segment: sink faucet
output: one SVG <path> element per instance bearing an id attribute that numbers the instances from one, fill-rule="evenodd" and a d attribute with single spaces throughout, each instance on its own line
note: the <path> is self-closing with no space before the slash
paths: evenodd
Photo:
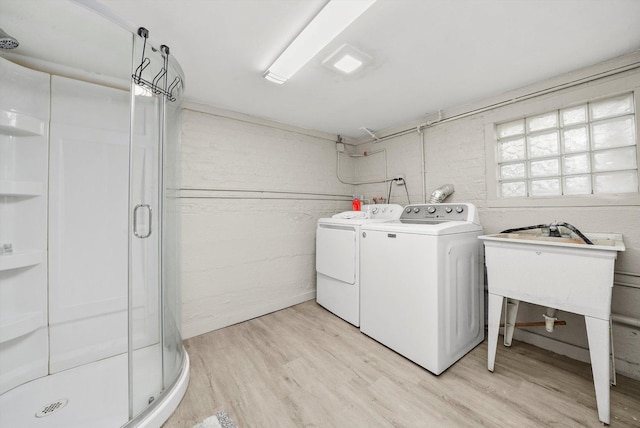
<path id="1" fill-rule="evenodd" d="M 557 224 L 550 224 L 549 227 L 549 236 L 552 237 L 561 237 L 561 233 L 560 232 Z"/>

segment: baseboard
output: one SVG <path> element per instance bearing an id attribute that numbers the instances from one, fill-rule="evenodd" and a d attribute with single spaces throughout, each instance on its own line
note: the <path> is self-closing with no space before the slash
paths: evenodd
<path id="1" fill-rule="evenodd" d="M 578 346 L 559 341 L 549 337 L 540 335 L 521 329 L 516 329 L 514 333 L 514 339 L 539 347 L 576 360 L 590 364 L 590 359 L 589 350 Z M 638 364 L 615 357 L 615 363 L 616 373 L 636 380 L 640 380 L 640 371 L 638 368 Z"/>
<path id="2" fill-rule="evenodd" d="M 193 337 L 226 327 L 255 318 L 316 298 L 316 290 L 298 295 L 275 300 L 266 301 L 262 304 L 258 306 L 252 306 L 250 311 L 234 311 L 231 313 L 213 315 L 205 319 L 201 319 L 191 323 L 183 323 L 182 330 L 184 340 Z"/>
<path id="3" fill-rule="evenodd" d="M 578 346 L 559 341 L 555 339 L 546 336 L 540 335 L 521 329 L 516 329 L 514 332 L 514 339 L 531 344 L 540 348 L 554 352 L 582 362 L 590 363 L 589 350 Z"/>

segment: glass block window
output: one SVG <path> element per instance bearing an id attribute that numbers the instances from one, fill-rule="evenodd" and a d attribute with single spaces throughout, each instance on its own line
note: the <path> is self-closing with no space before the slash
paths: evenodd
<path id="1" fill-rule="evenodd" d="M 601 194 L 638 192 L 638 154 L 633 93 L 630 93 L 508 122 L 497 125 L 498 194 L 503 198 Z"/>

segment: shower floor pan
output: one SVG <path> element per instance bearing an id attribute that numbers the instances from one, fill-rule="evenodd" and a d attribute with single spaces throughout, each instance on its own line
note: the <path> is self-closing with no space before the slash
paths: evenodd
<path id="1" fill-rule="evenodd" d="M 115 428 L 125 426 L 128 422 L 128 360 L 126 354 L 122 354 L 41 378 L 15 388 L 0 396 L 0 428 L 42 428 Z M 157 428 L 168 418 L 178 405 L 184 393 L 188 383 L 189 363 L 188 356 L 185 351 L 182 373 L 175 385 L 166 395 L 167 400 L 155 400 L 160 404 L 134 425 L 138 428 Z M 134 375 L 135 381 L 144 383 L 159 382 L 155 377 L 160 366 L 159 345 L 136 350 L 134 358 L 146 361 Z M 147 397 L 134 397 L 135 402 L 147 401 Z"/>
<path id="2" fill-rule="evenodd" d="M 583 315 L 586 324 L 599 419 L 607 425 L 610 421 L 610 331 L 611 301 L 614 272 L 614 263 L 618 252 L 626 250 L 621 234 L 585 234 L 595 245 L 587 245 L 581 239 L 544 237 L 527 232 L 479 236 L 484 242 L 487 271 L 489 299 L 488 306 L 488 370 L 494 370 L 501 313 L 506 299 L 513 299 Z M 516 315 L 512 309 L 509 318 L 514 321 Z M 513 335 L 513 329 L 505 329 L 506 334 Z M 511 337 L 505 337 L 505 343 L 511 343 Z"/>

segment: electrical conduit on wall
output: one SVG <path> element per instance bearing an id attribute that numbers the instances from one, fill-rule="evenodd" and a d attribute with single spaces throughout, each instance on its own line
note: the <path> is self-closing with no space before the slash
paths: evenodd
<path id="1" fill-rule="evenodd" d="M 615 313 L 611 313 L 611 320 L 615 323 L 624 325 L 635 328 L 640 329 L 640 318 Z M 625 287 L 629 288 L 640 289 L 640 284 L 636 284 L 622 281 L 614 280 L 614 285 L 620 287 Z M 626 276 L 636 278 L 640 278 L 640 274 L 636 273 L 619 271 L 615 271 L 614 274 L 617 275 Z"/>
<path id="2" fill-rule="evenodd" d="M 356 158 L 360 158 L 367 157 L 373 155 L 379 154 L 383 154 L 384 168 L 384 179 L 371 180 L 356 182 L 351 182 L 347 181 L 341 177 L 340 172 L 340 151 L 336 150 L 337 157 L 336 168 L 336 175 L 339 181 L 344 184 L 353 185 L 361 185 L 370 184 L 385 183 L 390 181 L 394 179 L 388 178 L 387 163 L 387 158 L 386 149 L 381 149 L 374 151 L 370 152 L 366 152 L 362 155 L 358 155 L 348 154 L 349 157 Z"/>
<path id="3" fill-rule="evenodd" d="M 266 199 L 283 200 L 302 200 L 325 201 L 351 201 L 351 195 L 327 193 L 291 191 L 260 189 L 240 189 L 218 188 L 180 188 L 180 199 L 255 199 L 262 200 Z"/>
<path id="4" fill-rule="evenodd" d="M 399 182 L 405 186 L 405 190 L 407 193 L 407 199 L 410 204 L 410 199 L 408 191 L 406 187 L 406 179 L 401 175 L 397 175 L 389 179 L 388 170 L 387 153 L 385 148 L 370 152 L 366 151 L 362 154 L 351 154 L 347 153 L 350 158 L 363 158 L 378 154 L 383 154 L 384 172 L 384 178 L 378 179 L 359 181 L 348 181 L 340 175 L 340 155 L 342 152 L 338 147 L 339 143 L 344 145 L 339 135 L 336 144 L 336 176 L 341 183 L 351 185 L 363 185 L 385 183 L 394 181 Z M 390 199 L 391 187 L 391 182 L 390 184 L 388 200 Z"/>

